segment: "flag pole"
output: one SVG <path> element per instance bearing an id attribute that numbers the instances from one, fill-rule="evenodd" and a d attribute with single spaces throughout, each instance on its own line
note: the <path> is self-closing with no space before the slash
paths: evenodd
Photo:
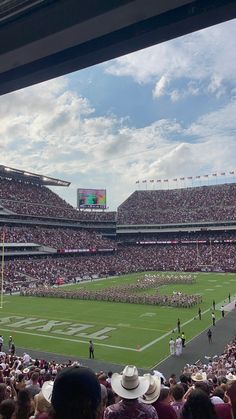
<path id="1" fill-rule="evenodd" d="M 4 261 L 5 239 L 5 230 L 3 230 L 2 237 L 2 252 L 1 269 L 1 292 L 0 305 L 0 309 L 4 308 L 3 307 L 3 289 L 4 279 Z"/>

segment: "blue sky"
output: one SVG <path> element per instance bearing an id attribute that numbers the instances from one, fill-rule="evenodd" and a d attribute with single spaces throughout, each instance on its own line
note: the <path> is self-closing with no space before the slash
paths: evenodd
<path id="1" fill-rule="evenodd" d="M 80 187 L 107 188 L 108 208 L 115 209 L 131 193 L 135 190 L 137 180 L 164 179 L 171 179 L 182 176 L 194 176 L 217 172 L 236 170 L 236 115 L 236 30 L 235 19 L 228 22 L 179 38 L 75 73 L 0 97 L 1 135 L 1 164 L 37 172 L 72 181 L 71 187 L 67 189 L 61 188 L 56 190 L 60 195 L 74 205 L 76 204 L 76 189 Z M 169 186 L 173 187 L 176 183 L 170 182 Z"/>

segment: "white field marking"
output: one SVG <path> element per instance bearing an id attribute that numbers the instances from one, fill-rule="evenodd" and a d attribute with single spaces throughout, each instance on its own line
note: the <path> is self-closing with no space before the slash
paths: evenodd
<path id="1" fill-rule="evenodd" d="M 166 337 L 171 335 L 174 332 L 170 331 L 159 337 L 147 344 L 140 348 L 140 351 L 142 351 L 148 348 L 156 343 L 160 341 Z M 196 316 L 181 324 L 181 328 L 182 327 L 190 323 L 196 319 Z M 202 312 L 202 316 L 203 315 L 211 310 L 211 308 L 208 309 Z M 173 328 L 176 329 L 176 328 L 177 327 Z"/>
<path id="2" fill-rule="evenodd" d="M 171 357 L 172 357 L 172 355 L 168 355 L 168 356 L 159 361 L 158 363 L 148 369 L 155 369 L 158 365 L 166 360 Z M 187 341 L 187 343 L 191 342 L 192 341 L 200 335 L 200 334 L 209 329 L 209 326 L 206 327 L 206 328 L 197 335 L 196 335 Z M 182 324 L 181 326 L 184 326 L 194 320 L 196 319 L 194 318 L 193 318 L 188 321 Z M 210 308 L 201 313 L 203 314 L 202 315 L 212 310 L 212 308 Z M 222 302 L 221 302 L 217 305 L 222 306 Z M 141 347 L 139 351 L 141 351 L 144 349 L 142 348 Z M 169 334 L 170 335 L 172 334 L 172 330 Z M 215 321 L 217 322 L 221 319 L 219 319 Z M 161 340 L 160 337 L 159 340 Z M 226 314 L 227 316 L 227 313 Z"/>
<path id="3" fill-rule="evenodd" d="M 83 341 L 78 339 L 72 339 L 54 336 L 42 334 L 33 333 L 24 331 L 20 331 L 16 330 L 1 328 L 2 331 L 12 332 L 21 334 L 26 335 L 41 337 L 45 337 L 46 338 L 59 340 L 72 342 L 79 343 L 88 344 L 88 341 Z M 119 349 L 131 351 L 137 351 L 137 349 L 120 346 L 105 344 L 96 342 L 96 346 L 102 346 L 117 349 Z"/>
<path id="4" fill-rule="evenodd" d="M 214 289 L 206 289 L 203 291 L 214 291 Z"/>
<path id="5" fill-rule="evenodd" d="M 168 355 L 168 356 L 159 361 L 159 362 L 150 368 L 150 369 L 154 369 L 161 363 L 165 361 L 171 357 L 173 357 L 173 355 Z M 203 331 L 199 333 L 200 334 L 193 337 L 187 341 L 186 345 L 192 341 L 196 338 L 202 333 L 209 329 L 209 327 L 210 326 L 206 327 Z"/>
<path id="6" fill-rule="evenodd" d="M 223 282 L 223 284 L 230 284 L 230 282 Z"/>
<path id="7" fill-rule="evenodd" d="M 207 282 L 217 282 L 217 280 L 214 280 L 211 279 L 207 280 Z"/>
<path id="8" fill-rule="evenodd" d="M 218 287 L 222 287 L 222 285 L 215 285 L 215 287 L 220 288 Z"/>

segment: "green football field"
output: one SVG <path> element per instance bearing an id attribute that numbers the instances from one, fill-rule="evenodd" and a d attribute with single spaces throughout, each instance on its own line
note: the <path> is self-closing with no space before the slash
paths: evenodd
<path id="1" fill-rule="evenodd" d="M 11 296 L 4 296 L 3 307 L 0 312 L 0 332 L 7 342 L 9 334 L 13 336 L 16 346 L 42 351 L 75 356 L 79 359 L 88 358 L 88 340 L 93 339 L 95 346 L 95 355 L 96 359 L 123 364 L 134 364 L 140 367 L 151 368 L 169 355 L 169 341 L 171 336 L 178 336 L 171 331 L 176 328 L 177 319 L 180 318 L 182 329 L 186 335 L 187 341 L 192 338 L 211 325 L 211 310 L 213 298 L 216 303 L 216 319 L 221 318 L 220 305 L 228 303 L 228 295 L 231 294 L 231 301 L 236 294 L 236 275 L 230 274 L 203 273 L 197 275 L 197 280 L 195 284 L 163 286 L 159 289 L 159 293 L 171 294 L 175 291 L 181 291 L 187 294 L 201 294 L 203 299 L 201 304 L 202 320 L 198 319 L 198 306 L 190 309 L 185 309 L 147 305 L 106 302 L 70 300 L 55 298 L 46 298 Z M 142 273 L 95 281 L 84 284 L 69 286 L 65 288 L 73 288 L 82 287 L 90 289 L 100 289 L 115 285 L 131 283 L 144 275 Z"/>

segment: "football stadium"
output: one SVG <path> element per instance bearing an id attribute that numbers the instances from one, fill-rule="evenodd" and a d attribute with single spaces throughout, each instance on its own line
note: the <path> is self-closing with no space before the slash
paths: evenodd
<path id="1" fill-rule="evenodd" d="M 235 124 L 236 100 L 234 51 L 236 0 L 175 0 L 161 1 L 125 0 L 116 1 L 46 0 L 1 0 L 0 5 L 0 113 L 1 121 L 0 216 L 0 419 L 236 419 L 236 213 Z"/>
<path id="2" fill-rule="evenodd" d="M 70 187 L 68 182 L 29 172 L 2 166 L 0 183 L 2 258 L 1 331 L 14 337 L 19 347 L 42 352 L 49 352 L 87 359 L 89 340 L 94 342 L 97 359 L 116 364 L 135 364 L 140 367 L 150 369 L 168 356 L 170 338 L 178 338 L 177 319 L 181 321 L 181 328 L 190 340 L 212 325 L 213 299 L 215 304 L 216 321 L 221 318 L 221 307 L 225 306 L 225 314 L 233 310 L 236 299 L 236 246 L 235 220 L 236 210 L 236 182 L 174 189 L 137 190 L 119 206 L 117 212 L 106 211 L 104 201 L 105 191 L 97 191 L 103 197 L 100 211 L 98 200 L 85 197 L 92 194 L 96 196 L 96 191 L 79 191 L 78 208 L 74 208 L 59 197 L 50 187 Z M 201 312 L 201 321 L 199 321 L 199 308 Z"/>

